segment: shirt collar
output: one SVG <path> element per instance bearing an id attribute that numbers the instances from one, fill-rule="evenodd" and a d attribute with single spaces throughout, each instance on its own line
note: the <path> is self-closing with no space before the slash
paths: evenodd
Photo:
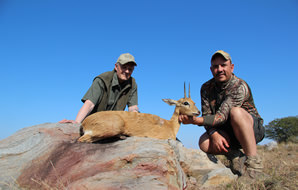
<path id="1" fill-rule="evenodd" d="M 112 87 L 116 86 L 120 86 L 119 85 L 118 77 L 116 72 L 115 71 L 113 76 L 112 83 Z"/>
<path id="2" fill-rule="evenodd" d="M 118 77 L 116 72 L 115 71 L 113 76 L 112 83 L 112 87 L 119 87 L 120 89 L 127 85 L 129 82 L 129 80 L 126 81 L 121 84 L 119 82 Z"/>

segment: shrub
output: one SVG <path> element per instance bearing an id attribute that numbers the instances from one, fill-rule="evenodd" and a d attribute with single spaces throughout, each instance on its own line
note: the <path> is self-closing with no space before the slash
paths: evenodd
<path id="1" fill-rule="evenodd" d="M 296 117 L 287 117 L 279 119 L 276 119 L 272 121 L 267 125 L 265 127 L 265 133 L 267 138 L 272 139 L 280 143 L 283 142 L 287 143 L 288 142 L 292 142 L 297 143 L 298 141 L 297 136 L 298 138 L 298 116 L 294 116 Z"/>

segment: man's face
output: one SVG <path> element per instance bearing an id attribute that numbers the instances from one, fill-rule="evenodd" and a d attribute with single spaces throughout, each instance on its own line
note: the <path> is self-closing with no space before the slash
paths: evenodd
<path id="1" fill-rule="evenodd" d="M 218 56 L 212 61 L 210 69 L 212 73 L 215 80 L 215 81 L 220 82 L 224 82 L 228 81 L 231 77 L 233 72 L 234 66 L 234 65 L 233 63 L 232 65 L 230 60 L 225 60 L 222 56 Z"/>
<path id="2" fill-rule="evenodd" d="M 134 63 L 129 63 L 122 65 L 117 63 L 115 64 L 115 68 L 118 78 L 119 82 L 121 83 L 129 79 L 131 76 L 133 72 L 135 66 Z"/>

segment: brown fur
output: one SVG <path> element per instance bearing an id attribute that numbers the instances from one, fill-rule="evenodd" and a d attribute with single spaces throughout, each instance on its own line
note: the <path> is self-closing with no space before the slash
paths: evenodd
<path id="1" fill-rule="evenodd" d="M 169 99 L 162 99 L 170 105 L 176 105 L 176 107 L 171 120 L 166 120 L 159 117 L 155 115 L 143 113 L 120 111 L 108 111 L 98 112 L 93 114 L 89 116 L 83 121 L 82 126 L 84 133 L 84 135 L 79 138 L 78 141 L 83 142 L 93 142 L 107 138 L 115 136 L 129 136 L 148 137 L 160 139 L 175 139 L 179 129 L 180 125 L 178 118 L 179 114 L 183 114 L 191 116 L 196 116 L 200 114 L 200 112 L 191 98 L 182 98 L 177 101 Z M 186 101 L 190 105 L 184 105 Z"/>

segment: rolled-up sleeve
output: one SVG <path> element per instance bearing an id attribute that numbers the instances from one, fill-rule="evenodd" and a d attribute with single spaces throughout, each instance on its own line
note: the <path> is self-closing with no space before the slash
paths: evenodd
<path id="1" fill-rule="evenodd" d="M 131 106 L 138 105 L 138 96 L 137 87 L 137 83 L 136 85 L 132 87 L 132 90 L 128 100 L 127 106 L 129 107 Z"/>
<path id="2" fill-rule="evenodd" d="M 103 81 L 99 78 L 96 78 L 93 82 L 91 86 L 81 100 L 82 102 L 86 102 L 84 101 L 89 100 L 95 105 L 99 103 L 103 95 L 103 91 L 104 85 Z"/>

